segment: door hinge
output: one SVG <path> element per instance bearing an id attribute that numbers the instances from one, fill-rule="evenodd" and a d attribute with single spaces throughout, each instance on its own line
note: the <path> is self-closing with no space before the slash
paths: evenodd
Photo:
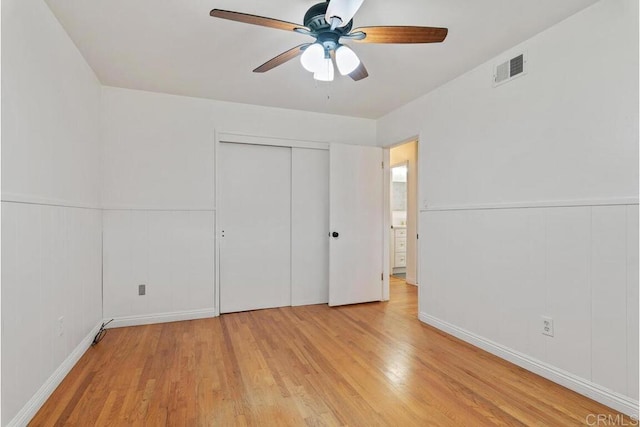
<path id="1" fill-rule="evenodd" d="M 384 162 L 381 162 L 381 166 L 383 170 L 384 168 Z"/>
<path id="2" fill-rule="evenodd" d="M 384 278 L 384 273 L 381 273 L 381 279 L 383 282 Z"/>
<path id="3" fill-rule="evenodd" d="M 419 234 L 417 234 L 416 237 L 416 239 L 419 239 Z"/>

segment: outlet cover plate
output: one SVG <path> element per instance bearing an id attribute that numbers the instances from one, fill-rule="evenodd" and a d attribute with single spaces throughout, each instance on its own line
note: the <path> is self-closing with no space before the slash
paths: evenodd
<path id="1" fill-rule="evenodd" d="M 64 335 L 64 317 L 62 316 L 58 318 L 58 323 L 57 327 L 58 331 L 58 336 L 60 336 Z"/>
<path id="2" fill-rule="evenodd" d="M 554 329 L 553 318 L 552 318 L 548 316 L 541 316 L 542 335 L 546 335 L 552 337 L 554 336 Z"/>

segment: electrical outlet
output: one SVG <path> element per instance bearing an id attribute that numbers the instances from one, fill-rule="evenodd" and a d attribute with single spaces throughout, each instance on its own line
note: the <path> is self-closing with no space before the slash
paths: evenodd
<path id="1" fill-rule="evenodd" d="M 542 334 L 545 335 L 552 337 L 554 336 L 554 329 L 553 318 L 546 316 L 541 316 L 542 324 Z"/>
<path id="2" fill-rule="evenodd" d="M 138 287 L 138 295 L 141 296 L 146 295 L 146 285 L 144 284 L 140 284 Z"/>
<path id="3" fill-rule="evenodd" d="M 62 336 L 64 333 L 64 317 L 62 316 L 58 318 L 58 325 L 57 323 L 58 331 L 58 336 Z"/>

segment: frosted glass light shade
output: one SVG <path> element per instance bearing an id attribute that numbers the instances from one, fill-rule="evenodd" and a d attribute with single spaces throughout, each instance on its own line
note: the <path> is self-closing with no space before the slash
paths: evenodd
<path id="1" fill-rule="evenodd" d="M 355 52 L 346 46 L 342 45 L 336 51 L 336 61 L 339 72 L 343 75 L 347 75 L 355 70 L 359 65 L 360 61 Z"/>
<path id="2" fill-rule="evenodd" d="M 330 0 L 325 16 L 326 21 L 332 23 L 332 18 L 338 18 L 341 22 L 336 26 L 341 27 L 346 26 L 353 17 L 363 3 L 363 0 Z"/>
<path id="3" fill-rule="evenodd" d="M 306 70 L 311 72 L 315 72 L 320 69 L 323 65 L 325 58 L 324 47 L 318 43 L 314 43 L 305 50 L 301 56 L 300 60 L 302 65 Z"/>
<path id="4" fill-rule="evenodd" d="M 314 79 L 321 81 L 333 81 L 334 77 L 334 69 L 332 61 L 330 58 L 326 58 L 323 63 L 321 67 L 314 73 Z"/>

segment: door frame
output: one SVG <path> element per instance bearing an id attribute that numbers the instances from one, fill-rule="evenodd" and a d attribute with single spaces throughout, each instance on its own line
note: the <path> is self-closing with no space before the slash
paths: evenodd
<path id="1" fill-rule="evenodd" d="M 383 220 L 384 234 L 383 238 L 384 264 L 384 269 L 383 300 L 389 300 L 389 284 L 391 272 L 389 231 L 391 226 L 390 195 L 390 182 L 391 176 L 390 149 L 412 142 L 416 142 L 416 164 L 415 171 L 409 169 L 408 173 L 415 173 L 416 179 L 416 189 L 415 196 L 417 199 L 415 204 L 416 224 L 416 235 L 419 236 L 420 203 L 419 203 L 421 195 L 420 188 L 420 140 L 419 135 L 413 135 L 397 142 L 383 146 L 384 168 L 384 185 L 383 202 L 385 205 L 385 214 Z M 415 258 L 416 260 L 416 285 L 418 288 L 418 301 L 420 297 L 420 241 L 417 237 Z"/>
<path id="2" fill-rule="evenodd" d="M 329 150 L 329 142 L 324 142 L 299 140 L 236 133 L 232 132 L 214 131 L 214 196 L 215 202 L 214 206 L 215 218 L 215 222 L 214 227 L 215 231 L 214 266 L 215 270 L 214 275 L 214 316 L 220 316 L 220 259 L 221 225 L 219 220 L 220 202 L 220 194 L 219 187 L 220 183 L 219 170 L 219 163 L 220 143 L 229 143 L 274 146 L 281 147 Z"/>

